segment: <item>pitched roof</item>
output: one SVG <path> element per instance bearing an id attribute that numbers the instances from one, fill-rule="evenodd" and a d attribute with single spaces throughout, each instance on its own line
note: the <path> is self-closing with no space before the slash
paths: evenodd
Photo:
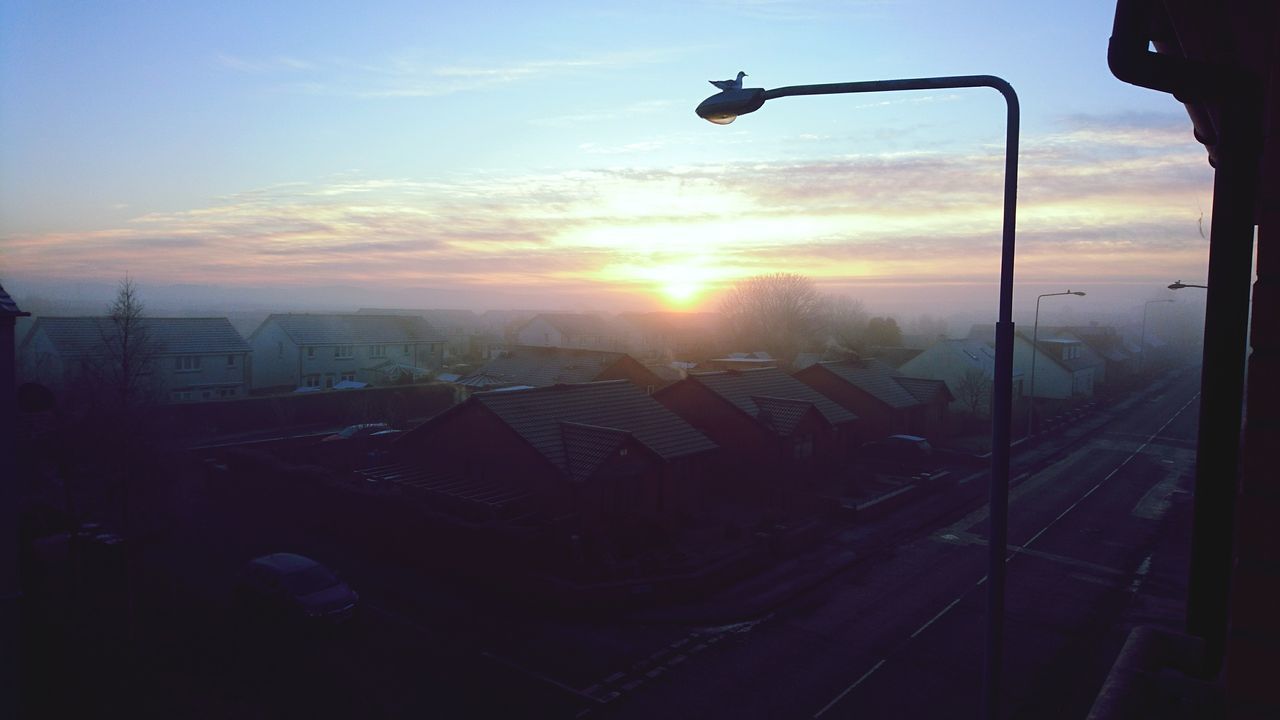
<path id="1" fill-rule="evenodd" d="M 566 421 L 561 421 L 560 426 L 561 439 L 563 443 L 566 468 L 571 479 L 581 482 L 589 478 L 610 455 L 617 450 L 631 437 L 631 433 L 622 430 Z"/>
<path id="2" fill-rule="evenodd" d="M 443 308 L 435 309 L 369 308 L 360 308 L 356 313 L 362 315 L 421 316 L 435 329 L 451 334 L 457 334 L 469 331 L 478 330 L 481 325 L 481 317 L 472 310 Z"/>
<path id="3" fill-rule="evenodd" d="M 264 325 L 274 321 L 297 345 L 318 345 L 438 342 L 443 342 L 444 338 L 422 316 L 404 315 L 343 314 L 273 314 L 264 321 Z"/>
<path id="4" fill-rule="evenodd" d="M 30 313 L 23 312 L 9 294 L 0 285 L 0 316 L 9 316 L 13 317 L 28 316 Z"/>
<path id="5" fill-rule="evenodd" d="M 561 333 L 568 336 L 595 335 L 610 335 L 615 334 L 604 319 L 594 315 L 569 313 L 543 313 L 532 318 L 529 323 L 542 319 Z"/>
<path id="6" fill-rule="evenodd" d="M 498 357 L 491 360 L 467 378 L 476 377 L 492 378 L 508 384 L 522 384 L 534 386 L 545 386 L 560 383 L 580 383 L 593 381 L 606 369 L 627 357 L 625 353 L 619 352 L 536 346 L 516 346 L 504 352 Z"/>
<path id="7" fill-rule="evenodd" d="M 251 349 L 226 318 L 165 318 L 143 317 L 140 326 L 145 335 L 149 353 L 160 355 L 179 354 L 214 354 L 247 352 Z M 118 338 L 116 326 L 110 317 L 59 317 L 41 316 L 28 336 L 33 338 L 36 332 L 43 331 L 60 354 L 67 358 L 100 354 L 105 340 Z"/>
<path id="8" fill-rule="evenodd" d="M 729 401 L 752 417 L 759 418 L 760 409 L 754 399 L 758 397 L 778 398 L 804 401 L 813 405 L 830 424 L 835 425 L 856 420 L 855 415 L 807 385 L 775 367 L 700 373 L 691 373 L 688 378 L 699 383 Z"/>
<path id="9" fill-rule="evenodd" d="M 774 429 L 781 436 L 791 435 L 805 414 L 816 406 L 809 401 L 761 396 L 755 396 L 751 398 L 757 408 L 757 417 L 760 421 Z"/>
<path id="10" fill-rule="evenodd" d="M 589 458 L 624 432 L 666 461 L 715 449 L 716 445 L 682 419 L 626 380 L 617 380 L 582 384 L 567 384 L 523 390 L 496 391 L 476 393 L 468 402 L 478 403 L 490 410 L 554 465 L 571 476 L 580 471 Z"/>
<path id="11" fill-rule="evenodd" d="M 894 380 L 911 393 L 922 404 L 949 403 L 954 399 L 945 382 L 941 380 L 924 378 L 897 376 Z"/>
<path id="12" fill-rule="evenodd" d="M 888 365 L 872 358 L 865 358 L 860 360 L 852 360 L 825 362 L 818 365 L 836 376 L 862 390 L 883 403 L 893 408 L 909 408 L 923 403 L 897 380 L 900 373 Z"/>

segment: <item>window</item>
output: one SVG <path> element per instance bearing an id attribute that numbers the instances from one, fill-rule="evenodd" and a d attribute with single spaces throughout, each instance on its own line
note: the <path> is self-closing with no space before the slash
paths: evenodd
<path id="1" fill-rule="evenodd" d="M 283 359 L 284 351 L 283 341 L 277 343 L 277 354 L 279 359 Z"/>
<path id="2" fill-rule="evenodd" d="M 199 371 L 200 367 L 200 357 L 196 356 L 179 356 L 174 358 L 174 369 L 179 372 L 192 372 Z"/>
<path id="3" fill-rule="evenodd" d="M 353 346 L 349 345 L 341 345 L 335 347 L 335 353 L 334 355 L 335 359 L 349 359 L 353 357 Z"/>
<path id="4" fill-rule="evenodd" d="M 403 350 L 402 354 L 407 355 L 411 354 L 410 353 L 410 345 L 407 344 L 403 346 Z"/>
<path id="5" fill-rule="evenodd" d="M 306 350 L 308 359 L 312 359 L 315 357 L 315 353 L 316 347 L 307 347 Z"/>
<path id="6" fill-rule="evenodd" d="M 374 345 L 370 347 L 370 356 L 374 358 L 382 358 L 386 357 L 386 345 Z"/>
<path id="7" fill-rule="evenodd" d="M 307 375 L 304 380 L 305 387 L 320 387 L 320 376 L 317 374 L 313 374 L 311 375 Z"/>
<path id="8" fill-rule="evenodd" d="M 236 363 L 236 356 L 230 353 L 227 357 L 227 361 L 226 363 L 227 367 L 234 367 Z"/>
<path id="9" fill-rule="evenodd" d="M 219 398 L 226 399 L 235 397 L 237 394 L 236 388 L 232 387 L 230 388 L 221 388 L 217 390 L 217 394 Z"/>
<path id="10" fill-rule="evenodd" d="M 355 371 L 350 371 L 341 373 L 340 378 L 341 381 L 354 382 L 355 380 Z"/>
<path id="11" fill-rule="evenodd" d="M 799 460 L 807 460 L 812 458 L 814 449 L 814 438 L 812 434 L 804 434 L 794 439 L 793 454 L 794 459 Z"/>
<path id="12" fill-rule="evenodd" d="M 330 374 L 325 376 L 325 387 L 330 390 L 334 384 L 334 376 Z"/>
<path id="13" fill-rule="evenodd" d="M 176 391 L 171 393 L 171 399 L 176 402 L 190 401 L 192 398 L 192 393 L 189 391 Z"/>
<path id="14" fill-rule="evenodd" d="M 202 392 L 202 399 L 206 400 L 211 399 L 212 395 L 212 391 L 208 389 L 204 389 Z"/>

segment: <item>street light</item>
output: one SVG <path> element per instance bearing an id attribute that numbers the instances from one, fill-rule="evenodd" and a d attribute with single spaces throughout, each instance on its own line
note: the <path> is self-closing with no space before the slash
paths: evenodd
<path id="1" fill-rule="evenodd" d="M 1037 296 L 1036 305 L 1031 358 L 1030 384 L 1028 415 L 1027 437 L 1029 438 L 1032 432 L 1035 403 L 1035 373 L 1036 357 L 1038 353 L 1038 317 L 1041 298 L 1045 297 L 1071 295 L 1084 297 L 1086 292 L 1068 290 L 1064 292 L 1042 294 Z"/>
<path id="2" fill-rule="evenodd" d="M 790 86 L 768 90 L 762 88 L 728 89 L 708 98 L 698 105 L 695 113 L 716 124 L 731 124 L 738 116 L 756 111 L 768 100 L 790 96 L 987 87 L 994 89 L 1004 97 L 1007 105 L 1004 192 L 998 320 L 996 324 L 995 379 L 993 386 L 992 459 L 989 511 L 986 643 L 983 684 L 982 709 L 983 717 L 994 718 L 998 715 L 998 695 L 1001 664 L 1007 533 L 1014 325 L 1012 319 L 1014 251 L 1019 127 L 1019 106 L 1016 92 L 1005 79 L 989 75 L 974 75 Z"/>
<path id="3" fill-rule="evenodd" d="M 1179 280 L 1167 286 L 1171 290 L 1177 290 L 1190 287 L 1196 288 L 1207 289 L 1207 285 L 1189 284 L 1181 283 L 1183 282 Z"/>
<path id="4" fill-rule="evenodd" d="M 1140 338 L 1140 351 L 1138 371 L 1139 377 L 1141 377 L 1145 362 L 1145 332 L 1147 317 L 1147 310 L 1151 304 L 1160 303 L 1170 303 L 1175 301 L 1171 299 L 1159 299 L 1145 302 L 1143 312 L 1142 328 Z"/>

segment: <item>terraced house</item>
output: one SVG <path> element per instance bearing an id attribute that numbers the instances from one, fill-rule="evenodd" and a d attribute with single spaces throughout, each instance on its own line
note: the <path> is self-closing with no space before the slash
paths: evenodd
<path id="1" fill-rule="evenodd" d="M 426 381 L 442 365 L 445 339 L 421 316 L 357 314 L 272 314 L 248 338 L 253 352 L 252 387 L 256 390 L 319 390 L 345 387 L 380 386 Z"/>

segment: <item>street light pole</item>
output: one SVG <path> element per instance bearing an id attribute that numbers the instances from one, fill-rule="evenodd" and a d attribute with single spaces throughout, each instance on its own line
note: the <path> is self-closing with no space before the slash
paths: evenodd
<path id="1" fill-rule="evenodd" d="M 1175 302 L 1171 299 L 1159 299 L 1144 302 L 1143 315 L 1140 338 L 1140 351 L 1138 371 L 1139 377 L 1141 379 L 1145 364 L 1145 331 L 1147 319 L 1147 310 L 1151 304 L 1160 303 L 1166 303 Z"/>
<path id="2" fill-rule="evenodd" d="M 1029 438 L 1032 434 L 1035 403 L 1035 373 L 1036 357 L 1038 353 L 1038 317 L 1041 299 L 1045 297 L 1069 295 L 1086 296 L 1084 292 L 1066 290 L 1066 292 L 1039 294 L 1036 301 L 1035 319 L 1033 326 L 1033 339 L 1032 346 L 1030 378 L 1029 382 L 1030 390 L 1028 397 L 1028 423 L 1026 437 Z"/>
<path id="3" fill-rule="evenodd" d="M 768 90 L 761 88 L 731 88 L 704 100 L 696 109 L 697 115 L 717 124 L 728 124 L 741 115 L 756 111 L 768 100 L 791 96 L 988 87 L 1002 94 L 1007 106 L 1004 190 L 998 320 L 996 324 L 995 364 L 992 405 L 992 472 L 989 501 L 987 607 L 982 704 L 982 717 L 997 718 L 1002 650 L 1005 578 L 1007 555 L 1009 466 L 1010 452 L 1014 325 L 1012 319 L 1018 149 L 1020 114 L 1017 96 L 1011 85 L 1000 77 L 989 75 L 972 75 L 791 86 Z"/>
<path id="4" fill-rule="evenodd" d="M 1177 290 L 1187 288 L 1196 288 L 1207 289 L 1208 285 L 1190 284 L 1186 284 L 1179 280 L 1167 286 L 1170 290 Z"/>

